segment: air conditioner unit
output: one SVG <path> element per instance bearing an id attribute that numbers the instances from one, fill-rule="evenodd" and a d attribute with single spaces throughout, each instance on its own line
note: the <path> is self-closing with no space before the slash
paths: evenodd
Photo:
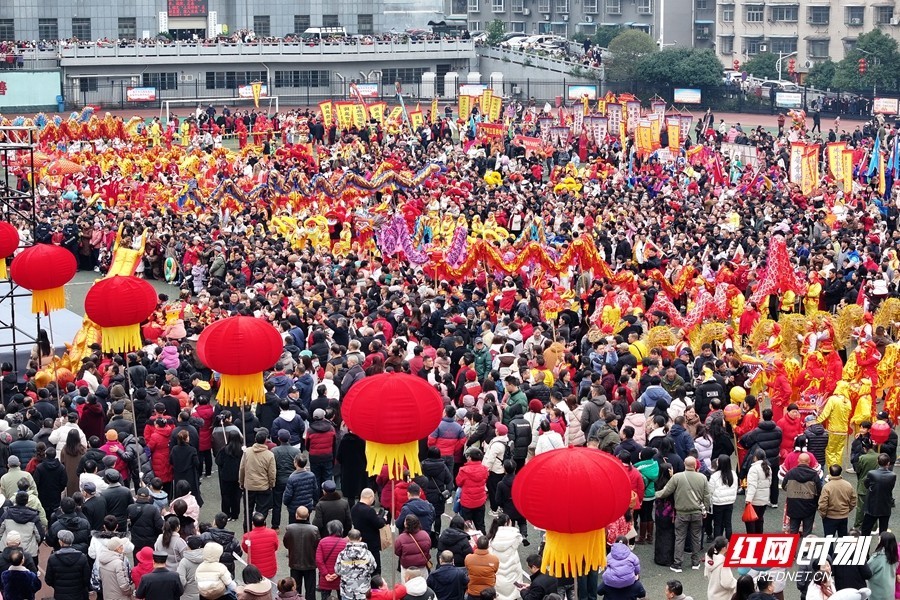
<path id="1" fill-rule="evenodd" d="M 807 69 L 812 68 L 814 64 L 812 60 L 806 60 L 805 62 L 805 66 Z"/>
<path id="2" fill-rule="evenodd" d="M 526 16 L 530 16 L 531 14 L 531 9 L 527 8 L 524 8 L 523 11 L 523 15 Z"/>
<path id="3" fill-rule="evenodd" d="M 190 83 L 194 81 L 195 77 L 193 74 L 182 74 L 179 80 L 183 83 Z"/>
<path id="4" fill-rule="evenodd" d="M 568 21 L 569 19 L 569 15 L 567 14 L 563 14 L 562 17 L 563 21 Z"/>
<path id="5" fill-rule="evenodd" d="M 862 25 L 862 19 L 858 18 L 851 18 L 849 24 L 852 25 Z"/>
<path id="6" fill-rule="evenodd" d="M 549 21 L 551 15 L 549 14 L 543 14 L 543 16 L 544 20 Z"/>
<path id="7" fill-rule="evenodd" d="M 900 25 L 900 16 L 891 17 L 890 24 L 894 26 Z"/>
<path id="8" fill-rule="evenodd" d="M 584 17 L 585 23 L 593 23 L 593 16 L 587 15 Z"/>
<path id="9" fill-rule="evenodd" d="M 767 52 L 768 50 L 768 48 L 766 44 L 760 44 L 758 47 L 758 52 L 763 53 Z"/>

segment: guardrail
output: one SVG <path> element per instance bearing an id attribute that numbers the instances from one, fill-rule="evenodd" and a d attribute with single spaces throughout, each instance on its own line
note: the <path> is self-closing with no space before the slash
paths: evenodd
<path id="1" fill-rule="evenodd" d="M 536 53 L 498 47 L 481 46 L 477 48 L 477 53 L 482 56 L 529 67 L 570 75 L 582 74 L 588 78 L 595 78 L 601 81 L 604 77 L 604 67 L 593 67 L 584 65 L 580 63 L 549 56 L 542 56 Z"/>

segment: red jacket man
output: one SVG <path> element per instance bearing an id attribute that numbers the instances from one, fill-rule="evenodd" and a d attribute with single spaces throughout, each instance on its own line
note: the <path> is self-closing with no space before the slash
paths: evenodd
<path id="1" fill-rule="evenodd" d="M 786 414 L 775 424 L 781 429 L 783 434 L 780 451 L 780 459 L 783 461 L 785 457 L 793 450 L 795 438 L 804 432 L 805 424 L 801 416 L 797 405 L 793 403 L 788 405 Z"/>
<path id="2" fill-rule="evenodd" d="M 256 565 L 263 577 L 273 579 L 277 574 L 277 553 L 280 542 L 277 534 L 273 529 L 266 527 L 266 517 L 259 513 L 255 513 L 252 518 L 253 529 L 242 537 L 241 547 L 246 552 L 248 564 Z"/>

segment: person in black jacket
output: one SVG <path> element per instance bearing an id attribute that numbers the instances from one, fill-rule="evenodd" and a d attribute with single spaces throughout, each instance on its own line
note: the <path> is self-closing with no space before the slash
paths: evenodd
<path id="1" fill-rule="evenodd" d="M 323 539 L 328 535 L 326 526 L 330 521 L 335 520 L 339 521 L 344 527 L 344 531 L 350 531 L 352 524 L 349 504 L 336 489 L 335 482 L 329 479 L 322 484 L 322 489 L 323 493 L 319 500 L 315 506 L 315 515 L 312 524 L 317 526 Z"/>
<path id="2" fill-rule="evenodd" d="M 45 450 L 45 458 L 36 468 L 33 477 L 38 490 L 38 497 L 45 510 L 45 514 L 50 515 L 59 507 L 61 497 L 67 486 L 68 478 L 66 470 L 57 458 L 55 447 L 51 446 Z"/>
<path id="3" fill-rule="evenodd" d="M 365 487 L 368 478 L 366 470 L 367 462 L 365 454 L 366 442 L 353 432 L 349 431 L 341 437 L 337 447 L 336 460 L 341 466 L 341 490 L 343 495 L 351 505 L 357 501 L 361 492 Z"/>
<path id="4" fill-rule="evenodd" d="M 235 540 L 235 533 L 224 528 L 228 525 L 228 517 L 224 512 L 220 512 L 215 515 L 214 526 L 202 532 L 201 539 L 204 543 L 213 542 L 220 544 L 224 550 L 218 561 L 228 568 L 229 572 L 234 576 L 235 570 L 235 554 L 242 557 L 243 553 L 239 541 Z"/>
<path id="5" fill-rule="evenodd" d="M 116 516 L 118 523 L 118 531 L 126 531 L 127 519 L 127 507 L 134 503 L 130 490 L 121 484 L 121 477 L 118 471 L 114 469 L 107 469 L 104 475 L 104 481 L 108 483 L 107 489 L 102 492 L 101 495 L 105 502 L 106 514 Z"/>
<path id="6" fill-rule="evenodd" d="M 72 539 L 66 545 L 79 552 L 87 554 L 91 539 L 91 526 L 87 519 L 76 512 L 76 502 L 70 497 L 63 497 L 60 503 L 61 515 L 50 525 L 46 540 L 47 544 L 58 550 L 62 547 L 59 538 L 60 531 L 66 530 L 72 534 Z"/>
<path id="7" fill-rule="evenodd" d="M 360 531 L 362 540 L 376 559 L 376 569 L 373 574 L 380 574 L 382 564 L 380 531 L 387 523 L 386 519 L 387 515 L 383 509 L 379 512 L 374 509 L 375 493 L 371 488 L 365 488 L 361 491 L 360 499 L 351 510 L 352 527 Z"/>
<path id="8" fill-rule="evenodd" d="M 468 583 L 468 571 L 464 568 L 455 566 L 453 562 L 454 558 L 451 551 L 440 552 L 438 558 L 439 563 L 436 569 L 427 576 L 427 586 L 434 591 L 437 600 L 463 600 L 466 595 L 466 590 Z"/>
<path id="9" fill-rule="evenodd" d="M 716 398 L 723 400 L 726 398 L 724 387 L 711 375 L 696 387 L 694 397 L 694 406 L 696 411 L 702 422 L 704 423 L 709 413 L 712 401 Z"/>
<path id="10" fill-rule="evenodd" d="M 57 533 L 59 548 L 48 557 L 45 578 L 45 582 L 55 590 L 53 595 L 56 600 L 88 600 L 91 571 L 87 556 L 87 550 L 81 551 L 73 547 L 74 533 L 64 528 Z"/>
<path id="11" fill-rule="evenodd" d="M 529 587 L 521 591 L 522 600 L 543 600 L 547 595 L 556 593 L 558 586 L 558 582 L 556 578 L 541 571 L 541 557 L 537 554 L 531 554 L 526 559 L 526 563 L 531 574 L 531 583 Z"/>
<path id="12" fill-rule="evenodd" d="M 465 557 L 473 552 L 469 534 L 465 530 L 465 523 L 461 515 L 455 515 L 451 520 L 448 528 L 443 530 L 438 539 L 438 552 L 442 552 L 448 550 L 452 553 L 454 558 L 453 562 L 456 567 L 465 567 Z"/>
<path id="13" fill-rule="evenodd" d="M 850 589 L 857 590 L 868 587 L 867 580 L 872 577 L 871 567 L 864 563 L 859 565 L 844 565 L 832 564 L 831 568 L 835 592 L 844 589 Z M 854 529 L 849 532 L 855 537 L 859 537 L 860 533 L 858 529 Z"/>
<path id="14" fill-rule="evenodd" d="M 441 457 L 440 449 L 436 447 L 429 447 L 428 456 L 422 463 L 423 474 L 415 479 L 418 484 L 425 493 L 425 498 L 434 507 L 434 517 L 433 530 L 436 536 L 441 532 L 441 516 L 445 511 L 446 501 L 453 486 L 453 478 L 447 465 Z"/>
<path id="15" fill-rule="evenodd" d="M 527 538 L 527 521 L 515 507 L 512 496 L 512 489 L 517 470 L 516 462 L 508 459 L 503 463 L 505 474 L 498 484 L 495 497 L 498 507 L 514 521 L 518 526 L 523 539 L 522 544 L 525 546 L 531 545 Z"/>
<path id="16" fill-rule="evenodd" d="M 772 471 L 772 482 L 770 488 L 770 507 L 777 506 L 779 493 L 777 473 L 779 469 L 780 461 L 779 454 L 783 435 L 781 429 L 774 423 L 772 410 L 767 408 L 762 411 L 762 420 L 757 427 L 744 435 L 739 441 L 740 445 L 749 451 L 748 456 L 752 454 L 753 447 L 758 447 L 764 451 Z"/>
<path id="17" fill-rule="evenodd" d="M 192 493 L 202 508 L 203 502 L 200 492 L 200 484 L 199 479 L 200 469 L 199 454 L 197 448 L 190 444 L 190 434 L 187 429 L 183 428 L 177 432 L 177 444 L 170 449 L 170 461 L 173 467 L 174 481 L 178 482 L 185 481 L 190 487 Z"/>
<path id="18" fill-rule="evenodd" d="M 508 437 L 511 444 L 512 458 L 516 463 L 518 472 L 523 467 L 527 458 L 529 446 L 531 445 L 533 433 L 532 429 L 530 425 L 523 415 L 517 415 L 509 422 L 508 429 Z"/>
<path id="19" fill-rule="evenodd" d="M 144 547 L 152 547 L 163 529 L 163 519 L 159 509 L 152 500 L 149 489 L 144 486 L 138 489 L 135 503 L 129 506 L 127 510 L 128 529 L 131 533 L 131 540 L 134 546 L 134 556 Z"/>
<path id="20" fill-rule="evenodd" d="M 153 552 L 154 570 L 143 575 L 134 597 L 139 600 L 170 600 L 174 598 L 180 598 L 184 591 L 179 574 L 166 568 L 167 552 Z"/>
<path id="21" fill-rule="evenodd" d="M 877 520 L 880 531 L 887 531 L 893 503 L 893 491 L 896 481 L 896 474 L 891 470 L 893 463 L 889 455 L 883 453 L 878 456 L 878 468 L 871 471 L 866 475 L 865 484 L 868 491 L 865 502 L 865 512 L 863 516 L 861 531 L 863 536 L 869 536 Z"/>

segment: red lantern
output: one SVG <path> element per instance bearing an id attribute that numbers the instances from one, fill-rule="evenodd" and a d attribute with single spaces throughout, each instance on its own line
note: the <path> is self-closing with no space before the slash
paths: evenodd
<path id="1" fill-rule="evenodd" d="M 86 315 L 101 328 L 101 342 L 103 352 L 125 352 L 138 349 L 142 346 L 141 339 L 140 324 L 147 319 L 157 307 L 157 295 L 155 289 L 145 280 L 132 276 L 114 276 L 102 279 L 93 285 L 86 295 L 84 306 Z"/>
<path id="2" fill-rule="evenodd" d="M 737 404 L 729 404 L 724 407 L 723 411 L 725 420 L 733 425 L 737 424 L 740 419 L 741 419 L 742 413 L 741 407 Z"/>
<path id="3" fill-rule="evenodd" d="M 435 389 L 425 380 L 416 376 L 404 374 L 378 374 L 364 379 L 353 385 L 342 402 L 341 414 L 349 429 L 366 441 L 367 468 L 370 475 L 377 475 L 386 463 L 392 478 L 401 479 L 403 469 L 407 468 L 413 476 L 422 473 L 418 455 L 418 442 L 432 433 L 440 423 L 443 412 L 443 401 Z"/>
<path id="4" fill-rule="evenodd" d="M 632 490 L 629 479 L 621 462 L 609 454 L 595 449 L 579 447 L 570 447 L 543 453 L 527 463 L 515 479 L 512 492 L 514 504 L 519 512 L 537 528 L 546 530 L 546 540 L 541 570 L 556 576 L 580 576 L 606 565 L 606 537 L 604 528 L 622 516 L 630 506 Z"/>
<path id="5" fill-rule="evenodd" d="M 218 403 L 224 405 L 238 405 L 264 401 L 264 389 L 262 372 L 271 368 L 279 359 L 283 351 L 283 339 L 277 330 L 265 320 L 246 316 L 234 316 L 216 322 L 202 331 L 197 342 L 197 354 L 203 363 L 221 375 Z"/>
<path id="6" fill-rule="evenodd" d="M 887 422 L 883 420 L 878 420 L 872 424 L 869 433 L 872 442 L 879 446 L 885 443 L 889 439 L 891 428 Z"/>
<path id="7" fill-rule="evenodd" d="M 65 308 L 64 285 L 73 278 L 77 270 L 77 265 L 74 255 L 64 248 L 49 244 L 39 244 L 24 250 L 12 260 L 10 271 L 11 277 L 16 284 L 32 292 L 32 312 L 36 314 L 42 312 L 46 315 L 51 311 Z"/>
<path id="8" fill-rule="evenodd" d="M 20 241 L 19 233 L 15 227 L 7 222 L 0 222 L 0 280 L 7 280 L 9 277 L 7 272 L 6 257 L 10 256 L 18 248 Z"/>

